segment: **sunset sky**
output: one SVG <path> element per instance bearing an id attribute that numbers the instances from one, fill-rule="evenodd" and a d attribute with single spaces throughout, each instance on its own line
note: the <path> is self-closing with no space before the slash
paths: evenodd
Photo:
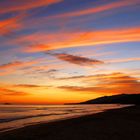
<path id="1" fill-rule="evenodd" d="M 124 93 L 140 93 L 140 0 L 1 0 L 0 3 L 0 103 L 8 103 L 52 104 L 71 103 L 84 101 L 106 95 L 114 95 Z"/>

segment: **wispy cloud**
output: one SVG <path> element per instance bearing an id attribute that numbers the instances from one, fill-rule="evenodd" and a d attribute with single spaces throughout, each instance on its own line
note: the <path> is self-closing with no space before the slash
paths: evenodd
<path id="1" fill-rule="evenodd" d="M 19 84 L 17 85 L 13 85 L 13 87 L 24 88 L 49 88 L 50 86 L 43 85 L 39 85 L 27 84 Z"/>
<path id="2" fill-rule="evenodd" d="M 136 6 L 140 3 L 139 0 L 133 0 L 135 1 L 127 0 L 122 0 L 118 1 L 112 2 L 107 2 L 103 4 L 97 2 L 100 5 L 96 5 L 96 2 L 92 1 L 94 2 L 90 2 L 90 6 L 85 8 L 83 7 L 82 9 L 77 7 L 77 9 L 75 10 L 69 10 L 69 8 L 68 7 L 68 11 L 62 12 L 58 14 L 59 13 L 53 13 L 55 14 L 45 17 L 41 17 L 37 19 L 36 18 L 32 19 L 32 21 L 30 25 L 27 25 L 31 27 L 35 25 L 31 24 L 33 23 L 37 26 L 41 26 L 41 28 L 44 22 L 46 27 L 46 24 L 49 26 L 59 27 L 63 29 L 65 28 L 64 26 L 67 24 L 69 25 L 71 24 L 78 23 L 82 24 L 83 20 L 84 22 L 93 19 L 96 21 L 97 18 L 102 18 L 106 16 L 107 18 L 107 16 L 117 12 L 119 12 L 125 9 L 130 9 Z M 67 28 L 67 30 L 69 27 L 69 26 L 65 27 Z M 91 15 L 92 17 L 92 18 L 88 16 Z"/>
<path id="3" fill-rule="evenodd" d="M 13 12 L 22 12 L 34 9 L 35 8 L 37 8 L 50 5 L 58 3 L 64 1 L 62 0 L 34 0 L 36 1 L 23 0 L 17 1 L 19 0 L 16 0 L 12 1 L 8 1 L 8 6 L 6 0 L 5 2 L 1 2 L 1 5 L 0 14 L 8 13 Z"/>
<path id="4" fill-rule="evenodd" d="M 13 96 L 25 96 L 30 94 L 22 91 L 18 91 L 6 88 L 0 87 L 0 95 Z"/>
<path id="5" fill-rule="evenodd" d="M 87 15 L 101 13 L 99 12 L 103 12 L 111 10 L 120 9 L 121 7 L 125 7 L 135 5 L 139 3 L 140 3 L 139 0 L 134 0 L 133 2 L 130 0 L 120 0 L 122 1 L 113 2 L 106 4 L 105 4 L 98 6 L 90 8 L 80 10 L 74 11 L 69 12 L 65 13 L 52 16 L 49 17 L 54 18 L 65 18 L 74 17 Z"/>
<path id="6" fill-rule="evenodd" d="M 49 53 L 52 55 L 56 57 L 61 60 L 74 64 L 79 65 L 84 65 L 82 66 L 86 65 L 84 66 L 88 65 L 92 66 L 93 65 L 104 64 L 104 62 L 96 59 L 86 58 L 87 57 L 73 55 L 64 53 Z"/>
<path id="7" fill-rule="evenodd" d="M 0 65 L 0 70 L 4 70 L 8 69 L 12 68 L 11 69 L 13 68 L 13 69 L 16 68 L 16 69 L 19 68 L 20 68 L 32 65 L 40 62 L 40 60 L 34 60 L 30 61 L 15 61 L 4 64 Z"/>
<path id="8" fill-rule="evenodd" d="M 59 87 L 59 88 L 72 91 L 86 92 L 102 94 L 110 94 L 127 93 L 139 93 L 140 91 L 140 83 L 139 83 L 137 78 L 132 77 L 123 73 L 114 73 L 110 74 L 106 74 L 90 76 L 85 77 L 87 76 L 72 77 L 68 79 L 78 79 L 78 78 L 82 80 L 84 82 L 86 82 L 90 85 L 88 86 L 63 86 Z"/>
<path id="9" fill-rule="evenodd" d="M 111 63 L 122 63 L 127 62 L 140 61 L 140 58 L 139 57 L 136 57 L 132 58 L 126 58 L 118 59 L 114 59 L 106 61 L 106 62 Z"/>
<path id="10" fill-rule="evenodd" d="M 20 21 L 23 17 L 24 19 L 25 14 L 21 14 L 17 16 L 16 16 L 1 20 L 0 23 L 0 35 L 6 36 L 11 35 L 13 36 L 13 32 L 14 33 L 18 30 L 20 30 L 23 26 L 22 22 Z"/>
<path id="11" fill-rule="evenodd" d="M 37 60 L 25 61 L 15 61 L 3 64 L 0 65 L 0 75 L 8 75 L 14 73 L 16 73 L 16 70 L 31 66 L 36 64 L 40 62 L 42 60 L 40 59 L 35 59 Z"/>
<path id="12" fill-rule="evenodd" d="M 140 41 L 140 27 L 134 27 L 132 28 L 124 28 L 108 29 L 95 31 L 91 31 L 83 32 L 85 31 L 75 32 L 59 33 L 55 33 L 53 36 L 51 33 L 51 38 L 55 39 L 57 35 L 57 40 L 60 40 L 58 41 L 54 41 L 49 40 L 49 43 L 29 46 L 22 51 L 29 52 L 41 52 L 49 50 L 53 50 L 58 49 L 76 47 L 81 47 L 97 45 L 108 44 L 118 43 L 127 42 L 131 42 Z"/>
<path id="13" fill-rule="evenodd" d="M 32 1 L 24 0 L 16 1 L 18 0 L 9 1 L 5 0 L 7 1 L 0 2 L 1 7 L 0 10 L 0 14 L 3 15 L 9 13 L 16 13 L 15 16 L 9 17 L 11 18 L 4 19 L 0 21 L 0 35 L 7 36 L 12 35 L 12 36 L 16 34 L 16 31 L 20 30 L 25 28 L 25 25 L 27 28 L 27 25 L 25 23 L 26 20 L 23 18 L 30 16 L 28 15 L 32 16 L 33 13 L 26 12 L 29 11 L 33 9 L 47 6 L 51 5 L 56 4 L 63 1 L 64 0 L 42 0 L 36 1 L 38 0 Z"/>

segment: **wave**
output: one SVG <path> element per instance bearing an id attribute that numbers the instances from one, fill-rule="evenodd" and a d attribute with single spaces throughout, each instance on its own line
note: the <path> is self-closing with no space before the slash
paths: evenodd
<path id="1" fill-rule="evenodd" d="M 0 123 L 2 123 L 14 121 L 25 119 L 39 117 L 51 116 L 56 115 L 65 115 L 70 113 L 58 113 L 60 114 L 56 113 L 51 113 L 53 114 L 43 114 L 35 115 L 25 116 L 21 116 L 12 118 L 8 118 L 4 119 L 6 118 L 0 119 Z"/>

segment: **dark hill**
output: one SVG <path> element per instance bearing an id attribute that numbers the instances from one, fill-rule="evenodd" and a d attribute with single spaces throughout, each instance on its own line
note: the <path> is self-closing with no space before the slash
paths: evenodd
<path id="1" fill-rule="evenodd" d="M 117 95 L 107 96 L 97 98 L 92 100 L 84 101 L 86 102 L 82 102 L 79 104 L 140 104 L 140 94 L 121 94 Z"/>

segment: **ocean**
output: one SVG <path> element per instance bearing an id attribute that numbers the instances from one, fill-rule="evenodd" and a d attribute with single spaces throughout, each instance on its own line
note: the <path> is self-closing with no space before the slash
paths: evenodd
<path id="1" fill-rule="evenodd" d="M 93 114 L 105 111 L 106 110 L 118 108 L 121 108 L 129 105 L 110 104 L 100 105 L 95 104 L 93 105 L 0 105 L 0 132 L 7 131 L 9 130 L 18 128 L 23 127 L 28 125 L 32 125 L 40 123 L 46 123 L 52 121 L 60 120 L 70 118 L 76 117 L 84 115 Z"/>

